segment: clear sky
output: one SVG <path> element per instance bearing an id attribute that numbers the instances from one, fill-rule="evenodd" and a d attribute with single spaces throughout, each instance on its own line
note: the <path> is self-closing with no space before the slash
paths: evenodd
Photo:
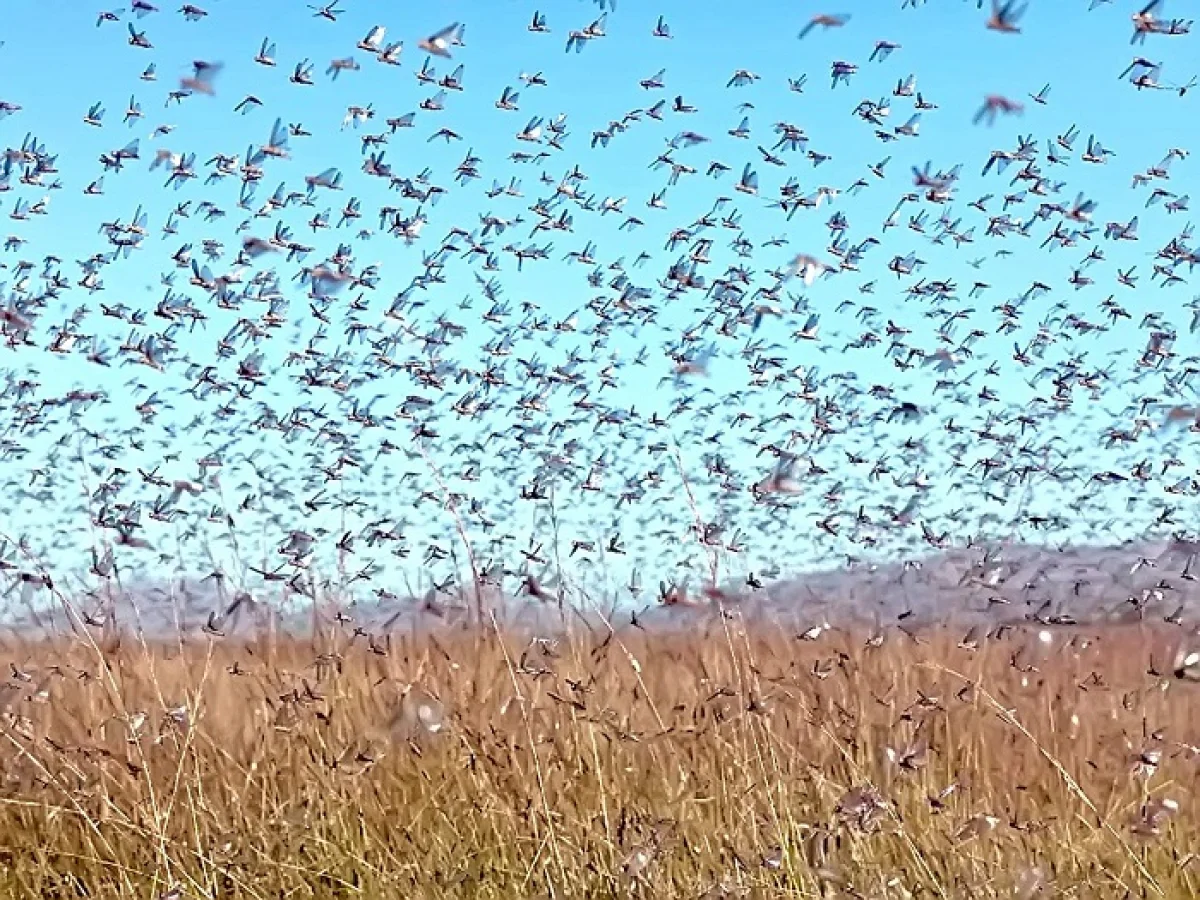
<path id="1" fill-rule="evenodd" d="M 578 54 L 563 48 L 602 13 L 592 2 L 544 5 L 548 35 L 527 29 L 538 6 L 523 2 L 445 2 L 421 9 L 343 0 L 332 21 L 295 2 L 208 0 L 196 22 L 170 3 L 138 17 L 128 5 L 107 22 L 83 4 L 15 2 L 6 9 L 0 60 L 0 101 L 21 107 L 0 120 L 0 142 L 12 152 L 35 138 L 55 170 L 22 184 L 20 159 L 0 200 L 10 214 L 0 282 L 18 307 L 35 302 L 28 345 L 4 351 L 11 378 L 36 381 L 25 402 L 102 389 L 104 401 L 22 407 L 11 384 L 6 421 L 9 532 L 65 570 L 86 569 L 88 550 L 114 538 L 96 523 L 103 506 L 136 503 L 151 550 L 117 549 L 129 569 L 224 567 L 249 581 L 294 527 L 320 533 L 318 560 L 328 573 L 342 532 L 360 535 L 347 571 L 370 570 L 356 591 L 445 577 L 453 561 L 424 561 L 430 543 L 448 551 L 460 542 L 429 462 L 454 493 L 478 557 L 518 570 L 531 546 L 538 571 L 551 546 L 548 503 L 518 497 L 534 480 L 555 485 L 562 556 L 581 540 L 571 567 L 619 585 L 638 567 L 649 581 L 706 566 L 672 450 L 678 444 L 702 520 L 724 525 L 721 574 L 801 569 L 865 557 L 927 552 L 920 523 L 956 543 L 973 536 L 1108 541 L 1197 526 L 1194 498 L 1177 498 L 1178 514 L 1160 521 L 1165 487 L 1197 468 L 1195 434 L 1180 430 L 1106 448 L 1104 429 L 1133 428 L 1140 398 L 1196 403 L 1190 267 L 1177 264 L 1174 283 L 1154 274 L 1155 254 L 1185 229 L 1193 158 L 1173 158 L 1167 178 L 1131 188 L 1133 175 L 1196 143 L 1195 93 L 1138 88 L 1119 76 L 1137 54 L 1161 64 L 1160 84 L 1187 84 L 1197 58 L 1194 37 L 1153 35 L 1131 47 L 1133 3 L 1033 3 L 1014 34 L 989 30 L 976 2 L 847 2 L 838 6 L 622 1 Z M 710 290 L 668 291 L 667 270 L 710 238 L 705 286 L 744 266 L 744 322 L 728 327 L 729 305 Z M 330 259 L 341 242 L 351 246 L 354 273 L 377 265 L 373 289 L 351 285 L 315 314 L 296 274 Z M 836 269 L 832 217 L 842 216 L 845 247 L 873 238 L 855 269 L 786 282 L 755 331 L 749 301 L 770 305 L 775 271 L 805 253 Z M 233 280 L 233 294 L 273 269 L 278 276 L 280 328 L 264 326 L 265 302 L 220 309 L 211 286 L 190 284 L 189 259 Z M 805 491 L 782 512 L 754 504 L 748 486 L 772 471 L 771 444 L 800 454 Z M 289 138 L 289 157 L 264 160 L 262 181 L 244 188 L 239 173 L 208 182 L 218 153 L 244 161 L 267 142 L 277 118 L 312 133 Z M 1066 482 L 984 481 L 974 464 L 999 453 L 1008 476 L 1022 456 L 1080 469 Z M 101 225 L 141 213 L 149 233 L 137 248 L 100 266 L 90 284 L 79 261 L 114 250 Z M 219 480 L 177 497 L 161 522 L 147 513 L 214 451 L 226 465 Z M 906 349 L 959 349 L 972 328 L 982 332 L 946 385 Z M 1016 152 L 1021 135 L 1034 139 L 1040 178 L 1014 185 L 1023 162 L 982 175 L 992 151 Z M 281 225 L 312 251 L 236 261 L 244 238 L 270 238 Z M 1091 232 L 1062 247 L 1047 237 L 1081 228 L 1040 203 L 1071 205 L 1079 194 L 1095 202 Z M 927 202 L 911 173 L 929 163 L 933 172 L 963 166 L 950 202 Z M 166 329 L 174 342 L 162 371 L 132 364 L 129 344 Z M 1043 417 L 1054 375 L 1029 383 L 1042 368 L 1083 376 L 1071 406 Z M 1154 329 L 1177 331 L 1172 364 L 1147 372 L 1137 361 Z M 218 64 L 213 94 L 170 99 L 198 60 Z M 450 60 L 430 57 L 417 42 L 457 20 L 466 29 Z M 1145 461 L 1153 463 L 1154 482 L 1100 486 L 1091 473 Z M 396 67 L 355 46 L 377 24 L 404 47 Z M 433 353 L 451 363 L 440 391 L 397 366 Z M 440 89 L 414 77 L 427 60 L 440 80 L 462 65 L 462 90 L 445 90 L 444 110 L 421 109 Z M 489 216 L 513 223 L 488 239 L 497 271 L 464 253 Z M 714 348 L 707 374 L 675 379 L 670 355 L 685 340 L 688 359 Z M 413 394 L 434 406 L 368 427 L 348 417 L 353 405 L 389 417 Z M 151 168 L 156 150 L 195 156 L 195 178 L 167 187 L 173 162 Z M 381 206 L 428 222 L 413 241 L 388 233 Z M 204 314 L 197 324 L 153 315 L 167 291 Z M 324 384 L 299 377 L 317 358 L 294 357 L 323 329 Z M 403 522 L 408 558 L 361 537 Z M 989 94 L 1021 103 L 1022 112 L 972 124 Z M 792 178 L 801 197 L 827 196 L 790 217 L 775 202 Z M 832 434 L 813 444 L 813 397 L 831 401 Z M 312 427 L 289 434 L 261 428 L 266 411 L 284 421 L 299 408 Z M 663 99 L 662 122 L 642 113 L 604 144 L 594 134 Z M 587 305 L 629 290 L 639 311 L 607 308 L 608 324 Z M 532 233 L 538 199 L 572 228 Z M 454 414 L 452 404 L 473 392 L 494 405 L 473 419 Z M 462 374 L 499 364 L 510 388 L 487 387 Z M 139 158 L 107 172 L 100 158 L 137 140 Z M 1025 363 L 1013 357 L 1042 327 L 1056 339 Z M 844 25 L 797 36 L 816 13 L 848 14 Z M 49 352 L 66 319 L 81 308 L 72 349 Z M 1105 239 L 1106 225 L 1138 216 L 1137 240 Z M 940 300 L 906 293 L 923 279 L 957 286 Z M 1003 310 L 1038 281 L 1052 288 L 1029 297 L 1002 333 Z M 509 313 L 489 322 L 482 283 L 490 280 Z M 341 189 L 306 192 L 306 178 L 337 169 Z M 921 499 L 915 521 L 879 527 L 915 494 Z M 256 346 L 262 355 L 260 386 L 236 374 Z M 364 173 L 365 154 L 382 151 L 393 181 Z M 854 113 L 864 100 L 891 105 L 879 126 Z M 1091 135 L 1112 154 L 1103 166 L 1080 160 Z M 101 304 L 146 312 L 143 326 L 102 314 Z M 797 150 L 777 147 L 782 122 L 807 136 Z M 1005 213 L 1013 227 L 1026 235 L 988 236 L 989 219 Z M 901 400 L 921 406 L 922 419 L 885 421 Z M 553 249 L 519 266 L 505 245 Z M 231 390 L 192 389 L 208 365 Z M 215 506 L 235 516 L 238 548 L 216 521 Z M 524 363 L 538 359 L 560 377 L 528 380 Z M 1112 294 L 1130 317 L 1111 323 L 1100 303 Z M 945 422 L 1013 438 L 1011 443 L 946 430 Z M 1047 532 L 1030 531 L 1028 515 L 1066 517 Z M 278 186 L 299 196 L 282 209 L 263 208 Z M 916 91 L 927 104 L 912 135 L 895 132 L 915 113 Z M 548 145 L 547 124 L 566 116 L 561 150 Z M 757 176 L 757 195 L 735 190 L 747 162 Z M 832 64 L 857 65 L 848 82 L 831 88 Z M 819 340 L 795 337 L 811 313 L 819 315 Z M 1070 329 L 1071 316 L 1112 327 L 1104 334 Z M 288 81 L 302 60 L 313 64 L 312 86 Z M 274 68 L 254 62 L 263 40 L 276 46 Z M 888 267 L 911 253 L 925 262 L 913 273 Z M 505 87 L 520 93 L 516 111 L 496 108 Z M 537 142 L 516 138 L 535 116 L 543 120 Z M 158 414 L 144 423 L 136 406 L 156 394 Z M 343 124 L 350 106 L 374 111 L 363 124 Z M 414 126 L 390 133 L 386 121 L 411 113 Z M 888 322 L 908 333 L 890 356 Z M 359 461 L 323 486 L 337 458 Z M 518 178 L 522 197 L 487 193 Z M 336 228 L 352 197 L 362 217 Z M 1167 1 L 1159 16 L 1186 15 L 1186 3 Z M 111 367 L 87 360 L 94 345 L 106 348 Z M 604 549 L 617 534 L 628 552 L 618 559 Z M 99 127 L 83 121 L 95 103 L 106 110 Z M 479 178 L 460 178 L 458 168 L 471 155 Z M 543 432 L 516 444 L 520 421 Z M 594 264 L 567 258 L 593 245 Z M 892 473 L 868 475 L 885 453 Z M 384 134 L 388 143 L 364 148 L 363 136 Z M 153 46 L 131 47 L 129 25 Z M 332 59 L 357 62 L 331 78 Z M 1135 266 L 1136 289 L 1116 279 Z M 413 439 L 419 421 L 439 436 Z M 51 272 L 66 282 L 46 296 Z M 442 127 L 462 140 L 430 139 Z M 672 37 L 653 35 L 660 15 Z M 511 355 L 486 352 L 508 339 Z"/>

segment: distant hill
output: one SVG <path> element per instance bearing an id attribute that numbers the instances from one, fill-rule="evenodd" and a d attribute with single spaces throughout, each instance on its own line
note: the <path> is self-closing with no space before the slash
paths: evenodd
<path id="1" fill-rule="evenodd" d="M 805 618 L 825 614 L 834 624 L 848 620 L 893 622 L 904 613 L 907 620 L 924 623 L 937 620 L 1022 619 L 1031 616 L 1050 621 L 1111 622 L 1180 615 L 1191 620 L 1200 612 L 1200 582 L 1192 578 L 1193 572 L 1200 577 L 1200 542 L 1137 542 L 1120 546 L 1081 546 L 1058 549 L 1026 544 L 995 544 L 985 548 L 955 549 L 930 555 L 911 566 L 895 563 L 823 572 L 771 584 L 767 608 L 782 611 L 803 610 Z"/>
<path id="2" fill-rule="evenodd" d="M 885 563 L 844 568 L 780 579 L 752 591 L 742 581 L 724 588 L 747 613 L 794 624 L 874 625 L 901 621 L 915 627 L 936 622 L 1037 621 L 1058 624 L 1095 624 L 1170 619 L 1194 624 L 1200 616 L 1200 561 L 1200 542 L 1161 541 L 1109 546 L 1083 546 L 1058 549 L 1026 544 L 998 544 L 975 548 L 958 548 L 928 555 L 915 564 Z M 280 589 L 253 591 L 257 604 L 244 604 L 234 615 L 220 619 L 232 595 L 222 600 L 211 582 L 187 579 L 172 586 L 141 584 L 117 603 L 118 618 L 123 628 L 141 627 L 147 634 L 161 637 L 200 632 L 214 613 L 219 629 L 231 636 L 245 635 L 256 623 L 271 621 L 281 631 L 307 635 L 314 619 L 311 604 L 297 596 L 283 609 L 271 597 L 281 597 Z M 422 609 L 422 598 L 406 598 L 358 604 L 346 609 L 354 624 L 371 631 L 460 618 L 451 601 L 440 617 Z M 63 610 L 45 606 L 48 595 L 42 591 L 7 617 L 10 629 L 28 634 L 68 628 Z M 696 612 L 661 606 L 650 590 L 617 616 L 639 610 L 639 621 L 648 626 L 688 621 Z M 497 596 L 490 602 L 506 607 L 506 616 L 558 621 L 553 606 L 530 601 L 502 604 Z M 335 608 L 318 610 L 322 621 L 332 622 Z"/>

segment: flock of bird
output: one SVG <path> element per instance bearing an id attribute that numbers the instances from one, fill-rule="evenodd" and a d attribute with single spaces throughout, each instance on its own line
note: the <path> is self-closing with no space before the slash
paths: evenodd
<path id="1" fill-rule="evenodd" d="M 818 15 L 797 25 L 806 60 L 833 38 L 857 41 L 858 54 L 775 84 L 755 72 L 753 46 L 733 72 L 703 71 L 721 102 L 699 106 L 654 56 L 689 41 L 688 22 L 609 6 L 504 12 L 515 33 L 475 35 L 460 21 L 429 34 L 397 34 L 390 23 L 355 29 L 351 3 L 313 6 L 296 28 L 328 47 L 328 63 L 290 52 L 287 39 L 220 30 L 225 8 L 133 2 L 95 17 L 94 42 L 130 84 L 73 82 L 78 120 L 48 122 L 36 77 L 5 81 L 0 98 L 0 189 L 11 229 L 0 251 L 0 327 L 7 353 L 0 424 L 8 596 L 34 609 L 61 594 L 99 611 L 113 582 L 163 589 L 181 573 L 214 583 L 225 599 L 265 590 L 273 596 L 419 602 L 422 612 L 444 616 L 473 587 L 553 603 L 616 592 L 631 604 L 695 605 L 754 592 L 799 569 L 892 560 L 1019 540 L 1053 546 L 1156 536 L 1189 548 L 1200 526 L 1200 306 L 1187 289 L 1200 249 L 1187 216 L 1187 147 L 1151 147 L 1118 126 L 1102 134 L 1104 98 L 1117 93 L 1184 103 L 1192 85 L 1149 57 L 1115 60 L 1092 111 L 1056 108 L 1053 78 L 955 110 L 918 87 L 922 63 L 899 38 L 873 33 L 869 15 Z M 240 84 L 229 61 L 160 59 L 156 31 L 175 15 L 261 81 Z M 955 41 L 989 40 L 1019 60 L 1026 3 L 994 0 Z M 1192 22 L 1169 17 L 1155 0 L 1130 16 L 1137 54 L 1187 40 Z M 995 148 L 982 158 L 954 159 L 920 139 L 931 122 L 989 137 Z M 560 66 L 612 88 L 557 110 L 543 100 Z M 903 0 L 899 23 L 927 29 L 939 5 Z M 1088 186 L 1116 168 L 1133 186 L 1096 201 Z M 367 99 L 355 84 L 369 66 L 387 72 L 389 90 Z M 490 70 L 512 63 L 512 82 L 489 84 L 471 78 L 475 53 Z M 612 21 L 640 69 L 603 53 Z M 306 90 L 334 99 L 345 114 L 316 121 Z M 55 218 L 57 192 L 82 196 L 79 214 Z M 1109 14 L 1096 0 L 1057 11 L 1055 17 Z M 839 120 L 837 140 L 802 124 L 821 115 Z M 1194 553 L 1175 554 L 1187 578 Z"/>

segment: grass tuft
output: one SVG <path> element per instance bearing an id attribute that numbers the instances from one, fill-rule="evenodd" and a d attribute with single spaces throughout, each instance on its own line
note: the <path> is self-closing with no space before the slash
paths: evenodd
<path id="1" fill-rule="evenodd" d="M 874 637 L 831 629 L 811 640 L 733 615 L 700 619 L 688 630 L 595 629 L 547 636 L 500 624 L 364 637 L 346 620 L 319 641 L 208 639 L 173 645 L 74 639 L 3 644 L 11 674 L 0 690 L 0 896 L 31 897 L 888 897 L 1196 896 L 1198 890 L 1200 686 L 1167 672 L 1179 629 L 1010 629 L 967 650 L 949 628 Z"/>

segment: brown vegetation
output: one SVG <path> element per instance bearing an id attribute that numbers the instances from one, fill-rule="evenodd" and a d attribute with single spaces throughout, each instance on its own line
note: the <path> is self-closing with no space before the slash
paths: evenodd
<path id="1" fill-rule="evenodd" d="M 549 639 L 498 628 L 355 637 L 353 623 L 342 621 L 316 642 L 218 639 L 153 648 L 126 636 L 120 648 L 77 639 L 45 644 L 9 643 L 0 754 L 0 895 L 18 897 L 777 897 L 1194 896 L 1200 882 L 1200 825 L 1193 813 L 1197 789 L 1198 685 L 1171 671 L 1181 629 L 1043 630 L 1032 626 L 968 640 L 942 629 L 920 634 L 788 633 L 733 616 L 704 618 L 687 630 L 574 629 Z"/>

